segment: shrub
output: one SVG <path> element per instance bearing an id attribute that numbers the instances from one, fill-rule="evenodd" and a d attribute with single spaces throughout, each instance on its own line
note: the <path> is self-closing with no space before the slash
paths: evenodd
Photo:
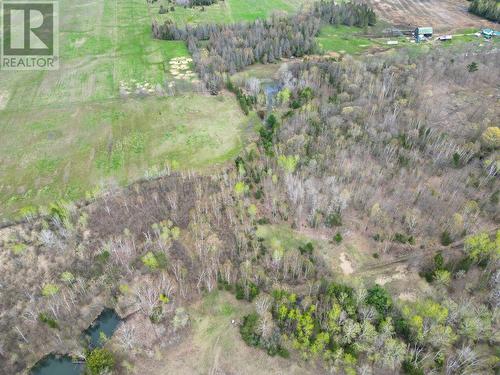
<path id="1" fill-rule="evenodd" d="M 59 288 L 58 286 L 54 284 L 48 283 L 49 284 L 45 284 L 42 289 L 42 295 L 46 297 L 48 297 L 53 296 L 59 292 Z"/>
<path id="2" fill-rule="evenodd" d="M 255 313 L 253 313 L 248 315 L 243 318 L 243 323 L 240 327 L 240 333 L 242 338 L 247 345 L 255 347 L 259 345 L 260 340 L 260 336 L 255 333 L 257 327 L 258 319 L 258 315 Z"/>
<path id="3" fill-rule="evenodd" d="M 175 312 L 175 315 L 172 322 L 173 324 L 174 330 L 182 329 L 183 328 L 187 325 L 189 320 L 189 316 L 185 310 L 185 309 L 181 307 L 182 308 L 177 308 Z"/>
<path id="4" fill-rule="evenodd" d="M 446 230 L 443 232 L 442 233 L 440 239 L 441 244 L 444 246 L 449 246 L 453 241 L 450 233 Z"/>
<path id="5" fill-rule="evenodd" d="M 302 246 L 299 246 L 299 250 L 302 255 L 307 254 L 312 255 L 314 248 L 313 244 L 310 242 L 309 242 Z"/>
<path id="6" fill-rule="evenodd" d="M 251 282 L 249 284 L 249 293 L 248 300 L 249 302 L 253 301 L 256 296 L 260 293 L 260 290 L 258 286 Z"/>
<path id="7" fill-rule="evenodd" d="M 490 240 L 488 233 L 479 233 L 475 235 L 466 238 L 465 243 L 465 250 L 469 257 L 474 261 L 479 263 L 480 261 L 489 259 L 493 255 L 497 256 L 500 251 L 500 229 L 496 234 L 496 239 Z"/>
<path id="8" fill-rule="evenodd" d="M 235 295 L 238 300 L 246 299 L 247 301 L 251 302 L 260 292 L 260 290 L 258 286 L 251 282 L 249 282 L 247 288 L 248 286 L 248 296 L 246 295 L 244 286 L 240 284 L 236 284 L 236 291 Z"/>
<path id="9" fill-rule="evenodd" d="M 488 148 L 495 149 L 500 148 L 500 128 L 498 127 L 488 127 L 483 133 L 481 137 L 481 140 L 484 146 Z"/>
<path id="10" fill-rule="evenodd" d="M 443 269 L 444 265 L 444 260 L 443 256 L 441 252 L 438 252 L 434 257 L 434 265 L 436 270 L 438 270 Z"/>
<path id="11" fill-rule="evenodd" d="M 290 356 L 290 354 L 288 350 L 287 349 L 280 346 L 278 349 L 277 354 L 283 358 L 288 359 Z"/>
<path id="12" fill-rule="evenodd" d="M 410 375 L 424 375 L 424 371 L 419 367 L 408 360 L 404 360 L 406 361 L 403 361 L 402 368 L 404 373 Z"/>
<path id="13" fill-rule="evenodd" d="M 451 279 L 451 275 L 449 271 L 444 269 L 439 269 L 434 272 L 434 276 L 433 278 L 437 283 L 445 286 L 449 286 Z"/>
<path id="14" fill-rule="evenodd" d="M 144 265 L 148 267 L 150 270 L 154 270 L 158 269 L 163 268 L 167 265 L 167 259 L 165 254 L 160 252 L 154 252 L 150 251 L 144 255 L 141 259 Z"/>
<path id="15" fill-rule="evenodd" d="M 325 222 L 326 226 L 330 227 L 330 228 L 335 226 L 336 227 L 342 226 L 342 218 L 340 213 L 333 213 L 329 215 L 328 215 Z"/>
<path id="16" fill-rule="evenodd" d="M 115 365 L 115 360 L 113 354 L 108 350 L 104 348 L 96 348 L 89 353 L 86 359 L 86 370 L 88 374 L 95 375 L 99 375 L 107 371 L 112 371 Z"/>
<path id="17" fill-rule="evenodd" d="M 58 329 L 59 327 L 57 321 L 53 318 L 51 317 L 46 313 L 43 312 L 38 315 L 38 319 L 42 322 L 46 324 L 51 328 Z"/>
<path id="18" fill-rule="evenodd" d="M 412 246 L 415 242 L 413 236 L 407 236 L 404 234 L 400 233 L 396 233 L 393 237 L 393 241 L 404 244 L 407 243 L 412 244 Z"/>
<path id="19" fill-rule="evenodd" d="M 368 295 L 366 301 L 368 304 L 374 306 L 377 311 L 384 316 L 388 313 L 392 306 L 392 299 L 388 292 L 384 288 L 377 284 L 368 290 Z"/>
<path id="20" fill-rule="evenodd" d="M 96 257 L 96 261 L 101 264 L 105 264 L 108 260 L 110 256 L 110 255 L 109 251 L 105 250 L 101 251 Z"/>
<path id="21" fill-rule="evenodd" d="M 66 283 L 71 283 L 75 281 L 75 277 L 71 272 L 67 271 L 61 273 L 60 280 Z"/>
<path id="22" fill-rule="evenodd" d="M 472 73 L 477 71 L 478 69 L 478 64 L 475 62 L 470 63 L 472 64 L 467 65 L 468 72 Z"/>

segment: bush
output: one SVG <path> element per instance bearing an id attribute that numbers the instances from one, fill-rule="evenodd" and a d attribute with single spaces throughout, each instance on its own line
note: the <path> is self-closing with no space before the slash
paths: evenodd
<path id="1" fill-rule="evenodd" d="M 466 256 L 461 259 L 460 260 L 454 268 L 454 274 L 457 274 L 459 271 L 468 272 L 470 268 L 474 262 L 469 256 Z"/>
<path id="2" fill-rule="evenodd" d="M 481 137 L 481 140 L 484 146 L 488 148 L 495 149 L 500 148 L 500 128 L 498 127 L 488 127 L 483 133 Z"/>
<path id="3" fill-rule="evenodd" d="M 49 283 L 48 283 L 44 285 L 42 289 L 42 294 L 44 297 L 48 297 L 56 295 L 59 291 L 59 287 L 57 285 Z"/>
<path id="4" fill-rule="evenodd" d="M 384 316 L 389 312 L 392 306 L 392 299 L 388 292 L 384 288 L 377 284 L 368 290 L 368 295 L 366 301 L 368 304 L 374 306 L 377 311 Z"/>
<path id="5" fill-rule="evenodd" d="M 449 246 L 453 241 L 449 232 L 447 231 L 443 231 L 445 232 L 442 232 L 440 239 L 441 244 L 444 246 Z"/>
<path id="6" fill-rule="evenodd" d="M 326 226 L 331 228 L 332 227 L 337 227 L 342 226 L 342 218 L 340 213 L 333 213 L 329 215 L 328 215 L 325 221 Z"/>
<path id="7" fill-rule="evenodd" d="M 246 296 L 245 290 L 244 286 L 240 284 L 236 284 L 236 299 L 240 300 L 245 299 L 250 302 L 252 302 L 255 297 L 260 293 L 260 290 L 258 286 L 251 282 L 249 282 L 248 287 L 248 296 Z"/>
<path id="8" fill-rule="evenodd" d="M 57 329 L 59 328 L 57 321 L 46 313 L 43 312 L 38 315 L 38 319 L 42 322 L 48 325 L 50 328 Z"/>
<path id="9" fill-rule="evenodd" d="M 475 62 L 470 63 L 472 64 L 467 65 L 467 69 L 469 73 L 473 73 L 477 71 L 478 69 L 478 64 Z"/>
<path id="10" fill-rule="evenodd" d="M 89 353 L 86 359 L 86 372 L 92 375 L 99 375 L 107 371 L 112 371 L 115 365 L 115 360 L 113 354 L 108 350 L 104 348 L 96 348 Z"/>
<path id="11" fill-rule="evenodd" d="M 243 318 L 243 322 L 240 328 L 240 333 L 242 338 L 247 345 L 257 347 L 260 342 L 260 335 L 256 334 L 255 331 L 257 326 L 258 320 L 258 316 L 255 312 L 251 314 L 247 315 Z"/>
<path id="12" fill-rule="evenodd" d="M 491 255 L 495 255 L 498 251 L 498 245 L 500 242 L 500 229 L 496 234 L 496 239 L 491 240 L 489 235 L 486 233 L 480 233 L 467 237 L 464 244 L 465 251 L 472 260 L 479 263 L 480 261 L 489 259 Z"/>
<path id="13" fill-rule="evenodd" d="M 154 252 L 148 251 L 141 259 L 143 263 L 143 264 L 151 270 L 157 270 L 155 269 L 165 268 L 167 265 L 167 259 L 165 254 L 161 252 Z"/>
<path id="14" fill-rule="evenodd" d="M 299 250 L 302 255 L 307 254 L 312 255 L 314 248 L 313 244 L 310 242 L 309 242 L 302 246 L 299 246 Z"/>
<path id="15" fill-rule="evenodd" d="M 424 371 L 419 367 L 415 365 L 410 361 L 409 360 L 405 360 L 402 365 L 403 372 L 406 374 L 413 375 L 424 375 Z"/>
<path id="16" fill-rule="evenodd" d="M 440 270 L 444 268 L 444 260 L 443 256 L 441 252 L 438 252 L 434 257 L 434 264 L 435 270 Z"/>
<path id="17" fill-rule="evenodd" d="M 401 243 L 403 244 L 408 243 L 412 245 L 415 243 L 413 236 L 407 236 L 404 234 L 400 233 L 396 233 L 393 237 L 393 241 L 396 242 Z"/>

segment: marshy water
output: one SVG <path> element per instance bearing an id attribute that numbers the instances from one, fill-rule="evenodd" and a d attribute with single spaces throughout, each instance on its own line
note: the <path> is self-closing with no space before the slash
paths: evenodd
<path id="1" fill-rule="evenodd" d="M 101 313 L 88 329 L 84 331 L 84 335 L 89 341 L 89 346 L 93 348 L 99 347 L 103 345 L 102 338 L 110 338 L 113 334 L 121 322 L 121 319 L 116 312 L 112 309 L 104 309 Z"/>
<path id="2" fill-rule="evenodd" d="M 267 110 L 270 112 L 275 104 L 277 94 L 278 94 L 281 89 L 281 84 L 280 86 L 279 82 L 273 81 L 269 81 L 271 82 L 266 82 L 262 83 L 262 88 L 266 97 Z"/>
<path id="3" fill-rule="evenodd" d="M 39 361 L 30 371 L 30 375 L 82 375 L 86 364 L 76 361 L 68 355 L 62 355 L 50 354 Z M 103 346 L 103 337 L 110 338 L 118 327 L 122 320 L 113 309 L 104 309 L 96 319 L 83 333 L 84 339 L 87 340 L 90 349 Z"/>
<path id="4" fill-rule="evenodd" d="M 32 369 L 30 373 L 32 375 L 78 375 L 83 374 L 84 367 L 84 363 L 75 363 L 70 356 L 59 356 L 52 354 L 45 357 L 36 364 Z"/>

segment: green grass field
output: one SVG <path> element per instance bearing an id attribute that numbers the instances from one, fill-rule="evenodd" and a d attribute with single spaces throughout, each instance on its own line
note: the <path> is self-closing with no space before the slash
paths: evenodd
<path id="1" fill-rule="evenodd" d="M 198 94 L 188 94 L 172 97 L 161 97 L 155 94 L 142 98 L 120 96 L 120 83 L 140 82 L 155 87 L 173 79 L 169 69 L 170 59 L 189 56 L 185 43 L 153 40 L 150 33 L 151 17 L 145 0 L 125 0 L 120 2 L 109 0 L 75 2 L 60 0 L 60 48 L 61 62 L 59 71 L 28 71 L 22 72 L 0 71 L 0 220 L 17 216 L 20 209 L 31 206 L 45 205 L 57 199 L 77 199 L 97 185 L 112 183 L 125 184 L 143 176 L 147 169 L 160 168 L 166 164 L 180 168 L 202 168 L 223 162 L 237 153 L 242 143 L 242 133 L 247 122 L 232 96 L 211 97 Z"/>
<path id="2" fill-rule="evenodd" d="M 151 15 L 159 21 L 170 19 L 180 25 L 185 24 L 214 23 L 229 23 L 243 21 L 252 21 L 258 19 L 262 19 L 271 16 L 273 12 L 277 12 L 282 11 L 290 13 L 296 12 L 302 5 L 312 4 L 312 0 L 230 0 L 220 1 L 213 5 L 204 7 L 204 12 L 201 7 L 189 8 L 184 8 L 180 6 L 175 6 L 175 11 L 161 15 L 159 12 L 160 6 L 170 9 L 171 4 L 166 0 L 160 0 L 150 5 Z"/>
<path id="3" fill-rule="evenodd" d="M 357 35 L 363 31 L 362 29 L 356 27 L 342 26 L 333 26 L 330 25 L 322 27 L 319 35 L 316 39 L 319 46 L 325 53 L 332 52 L 352 54 L 360 53 L 375 45 L 373 40 Z"/>

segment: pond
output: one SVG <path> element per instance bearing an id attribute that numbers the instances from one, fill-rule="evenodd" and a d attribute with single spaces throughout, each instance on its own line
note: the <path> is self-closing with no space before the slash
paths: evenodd
<path id="1" fill-rule="evenodd" d="M 30 375 L 82 375 L 85 367 L 84 363 L 75 363 L 71 357 L 67 355 L 59 355 L 51 354 L 40 360 L 30 371 Z M 118 327 L 122 320 L 113 309 L 104 309 L 96 319 L 83 333 L 84 336 L 87 340 L 90 349 L 101 347 L 103 344 L 102 338 L 104 334 L 109 339 Z"/>
<path id="2" fill-rule="evenodd" d="M 121 319 L 116 312 L 112 309 L 104 309 L 101 313 L 91 325 L 91 326 L 84 331 L 84 335 L 89 341 L 89 347 L 94 348 L 99 347 L 103 345 L 102 338 L 104 334 L 107 339 L 111 337 L 121 322 Z"/>
<path id="3" fill-rule="evenodd" d="M 267 110 L 271 112 L 273 105 L 274 107 L 276 97 L 279 92 L 281 88 L 280 84 L 277 82 L 274 81 L 270 82 L 265 82 L 262 84 L 262 88 L 266 97 Z"/>
<path id="4" fill-rule="evenodd" d="M 75 363 L 72 358 L 66 355 L 63 356 L 51 354 L 40 361 L 30 370 L 30 375 L 79 375 L 83 374 L 84 367 L 84 363 Z"/>

